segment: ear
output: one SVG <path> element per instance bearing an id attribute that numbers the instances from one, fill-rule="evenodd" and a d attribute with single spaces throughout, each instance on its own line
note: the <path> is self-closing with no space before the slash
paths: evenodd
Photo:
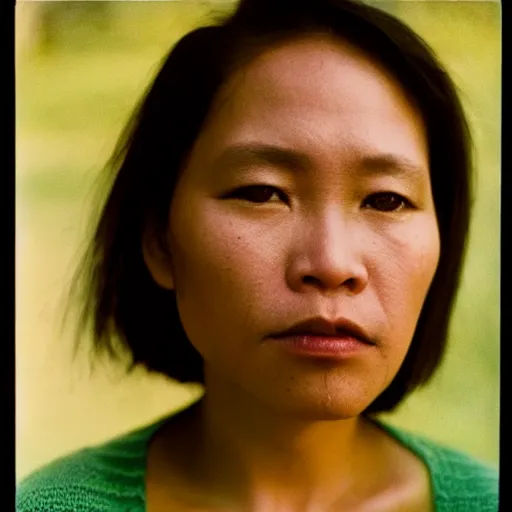
<path id="1" fill-rule="evenodd" d="M 146 233 L 143 238 L 142 249 L 144 261 L 154 281 L 161 287 L 168 290 L 174 290 L 174 280 L 171 260 L 170 255 L 165 252 L 160 246 L 155 236 L 150 233 Z"/>

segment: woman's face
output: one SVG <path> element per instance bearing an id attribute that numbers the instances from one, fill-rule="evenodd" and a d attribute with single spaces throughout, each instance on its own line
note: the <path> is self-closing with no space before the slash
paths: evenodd
<path id="1" fill-rule="evenodd" d="M 269 50 L 234 75 L 223 88 L 178 183 L 171 207 L 169 238 L 173 268 L 148 263 L 157 283 L 175 290 L 182 323 L 192 343 L 204 358 L 207 384 L 227 386 L 272 407 L 312 418 L 343 418 L 358 415 L 391 383 L 406 355 L 439 258 L 440 242 L 431 190 L 426 133 L 420 114 L 394 79 L 385 70 L 348 44 L 318 36 L 289 42 Z M 288 345 L 268 336 L 314 316 L 334 321 L 342 317 L 359 325 L 374 342 L 342 357 L 319 357 L 291 352 Z"/>

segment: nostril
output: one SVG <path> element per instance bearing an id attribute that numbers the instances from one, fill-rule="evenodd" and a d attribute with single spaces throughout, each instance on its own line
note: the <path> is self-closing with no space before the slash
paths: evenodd
<path id="1" fill-rule="evenodd" d="M 330 285 L 322 280 L 322 279 L 311 275 L 307 275 L 302 278 L 303 285 L 310 285 L 323 288 L 327 288 L 332 287 L 332 282 Z M 358 286 L 357 279 L 352 277 L 347 279 L 340 281 L 337 287 L 344 287 L 352 291 Z"/>
<path id="2" fill-rule="evenodd" d="M 303 279 L 304 284 L 308 284 L 317 285 L 319 282 L 320 281 L 316 278 L 312 276 L 304 276 Z"/>

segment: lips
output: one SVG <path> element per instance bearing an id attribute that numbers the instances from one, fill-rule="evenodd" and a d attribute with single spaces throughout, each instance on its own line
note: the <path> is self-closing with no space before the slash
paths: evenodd
<path id="1" fill-rule="evenodd" d="M 347 336 L 354 338 L 365 344 L 372 345 L 376 345 L 370 336 L 366 333 L 364 329 L 357 324 L 347 319 L 340 319 L 333 321 L 320 317 L 316 317 L 299 322 L 287 329 L 270 335 L 270 337 L 278 339 L 281 338 L 287 338 L 293 336 L 316 336 L 325 338 L 328 337 L 337 338 Z"/>

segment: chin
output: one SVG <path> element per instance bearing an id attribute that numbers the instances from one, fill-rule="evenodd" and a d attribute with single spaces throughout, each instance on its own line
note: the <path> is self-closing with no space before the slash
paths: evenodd
<path id="1" fill-rule="evenodd" d="M 332 392 L 328 393 L 319 390 L 315 393 L 308 393 L 305 395 L 301 393 L 294 394 L 295 396 L 287 398 L 285 403 L 277 405 L 282 412 L 286 411 L 291 415 L 298 419 L 305 421 L 336 421 L 356 418 L 362 414 L 374 400 L 376 396 L 363 393 Z"/>
<path id="2" fill-rule="evenodd" d="M 320 403 L 304 407 L 299 413 L 304 420 L 315 421 L 336 421 L 352 419 L 361 415 L 369 404 L 360 405 L 352 403 L 348 404 L 342 403 Z"/>

